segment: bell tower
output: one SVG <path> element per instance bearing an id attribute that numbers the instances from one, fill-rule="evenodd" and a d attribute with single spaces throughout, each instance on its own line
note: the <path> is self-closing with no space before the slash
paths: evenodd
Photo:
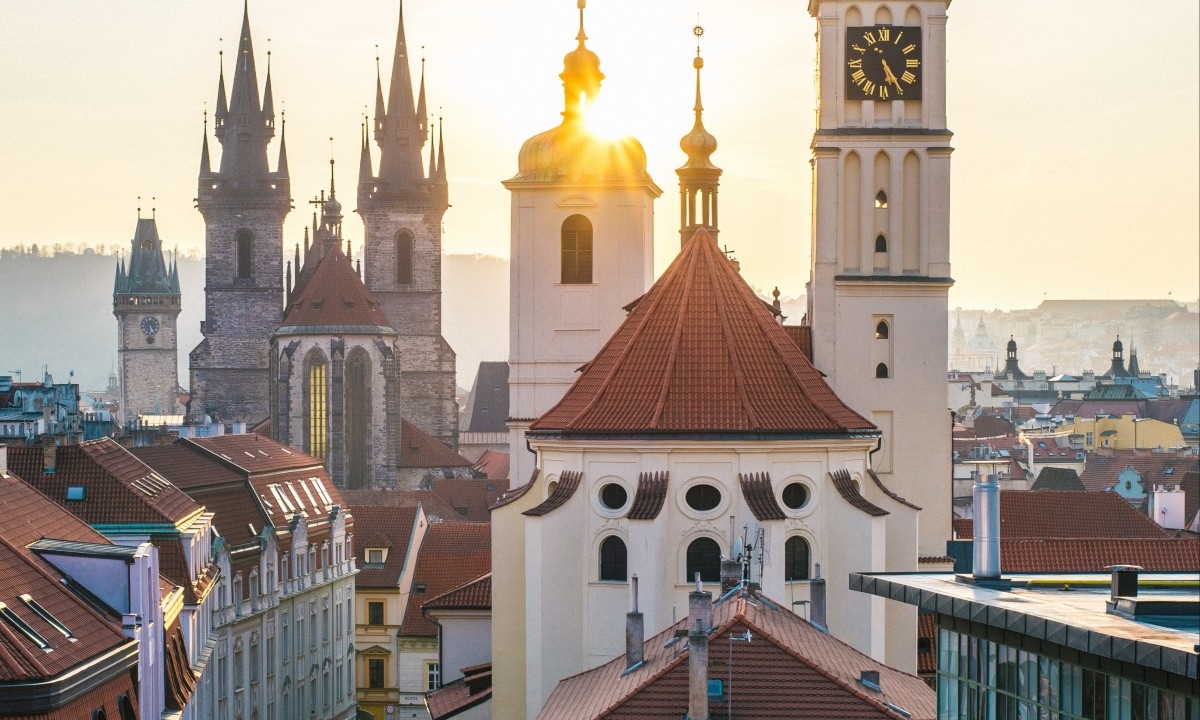
<path id="1" fill-rule="evenodd" d="M 919 515 L 919 555 L 943 556 L 950 533 L 951 428 L 945 389 L 948 345 L 949 213 L 951 134 L 946 125 L 946 0 L 918 0 L 901 5 L 867 0 L 809 0 L 809 11 L 818 23 L 818 100 L 816 129 L 812 143 L 813 211 L 811 266 L 808 297 L 814 364 L 825 373 L 836 394 L 883 431 L 882 446 L 873 455 L 873 467 L 889 487 L 924 509 Z"/>
<path id="2" fill-rule="evenodd" d="M 205 318 L 201 327 L 204 338 L 189 354 L 189 368 L 192 399 L 189 404 L 190 418 L 201 422 L 206 415 L 219 422 L 257 422 L 268 418 L 268 340 L 281 323 L 283 302 L 283 220 L 291 208 L 289 175 L 282 133 L 276 170 L 268 167 L 268 144 L 276 132 L 269 61 L 263 94 L 260 99 L 248 12 L 244 12 L 231 90 L 227 99 L 222 65 L 214 118 L 214 133 L 222 148 L 219 170 L 211 169 L 206 122 L 201 158 L 196 204 L 205 221 Z"/>

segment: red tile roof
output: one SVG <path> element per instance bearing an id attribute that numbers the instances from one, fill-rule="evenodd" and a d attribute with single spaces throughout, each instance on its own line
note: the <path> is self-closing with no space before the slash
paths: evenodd
<path id="1" fill-rule="evenodd" d="M 474 464 L 457 453 L 447 445 L 429 435 L 407 420 L 402 420 L 401 429 L 401 450 L 400 467 L 413 468 L 469 467 Z"/>
<path id="2" fill-rule="evenodd" d="M 510 457 L 508 453 L 489 449 L 485 451 L 475 463 L 473 469 L 484 474 L 491 480 L 509 480 Z"/>
<path id="3" fill-rule="evenodd" d="M 884 706 L 885 700 L 910 713 L 912 718 L 929 719 L 936 717 L 936 694 L 919 678 L 882 665 L 767 599 L 757 595 L 751 603 L 743 596 L 735 596 L 713 606 L 714 631 L 710 633 L 709 678 L 728 680 L 730 670 L 727 660 L 728 637 L 751 631 L 751 642 L 734 644 L 732 699 L 736 717 L 763 719 L 891 718 L 898 720 L 904 716 Z M 626 674 L 625 656 L 560 681 L 539 715 L 539 720 L 679 718 L 688 708 L 688 653 L 685 639 L 678 646 L 664 647 L 676 630 L 686 628 L 686 619 L 647 640 L 644 646 L 644 665 Z M 883 693 L 872 691 L 857 681 L 863 670 L 879 671 Z M 726 717 L 724 702 L 709 702 L 710 717 Z"/>
<path id="4" fill-rule="evenodd" d="M 850 474 L 847 470 L 842 469 L 830 473 L 830 477 L 839 494 L 854 507 L 872 516 L 880 517 L 891 513 L 875 505 L 861 495 Z"/>
<path id="5" fill-rule="evenodd" d="M 430 490 L 455 509 L 459 515 L 472 522 L 488 522 L 490 518 L 489 507 L 508 490 L 508 480 L 496 481 L 488 479 L 435 479 L 430 482 Z"/>
<path id="6" fill-rule="evenodd" d="M 202 508 L 178 488 L 111 439 L 104 438 L 75 445 L 60 446 L 55 449 L 56 464 L 53 472 L 44 472 L 43 451 L 41 447 L 20 446 L 8 448 L 9 467 L 18 475 L 89 524 L 122 523 L 167 523 L 173 525 L 200 512 Z M 67 487 L 83 486 L 84 500 L 66 500 Z"/>
<path id="7" fill-rule="evenodd" d="M 632 520 L 651 520 L 656 518 L 664 505 L 665 501 L 669 475 L 668 471 L 661 471 L 652 473 L 644 472 L 639 474 L 638 484 L 628 517 Z"/>
<path id="8" fill-rule="evenodd" d="M 283 323 L 284 328 L 299 326 L 376 326 L 389 333 L 395 333 L 391 322 L 382 311 L 380 304 L 367 289 L 340 247 L 340 243 L 332 243 L 309 277 L 302 279 L 302 286 L 297 288 L 286 308 Z"/>
<path id="9" fill-rule="evenodd" d="M 936 673 L 937 642 L 937 635 L 936 616 L 932 614 L 918 614 L 918 640 L 917 669 L 919 674 L 931 674 Z M 924 650 L 922 641 L 928 644 Z"/>
<path id="10" fill-rule="evenodd" d="M 531 431 L 574 433 L 734 433 L 839 434 L 876 431 L 873 425 L 848 407 L 837 396 L 730 263 L 706 229 L 695 233 L 669 268 L 635 304 L 626 320 L 581 374 L 559 403 L 532 424 Z"/>
<path id="11" fill-rule="evenodd" d="M 444 593 L 428 601 L 423 604 L 424 610 L 451 609 L 473 609 L 486 610 L 492 608 L 492 574 L 488 573 L 465 584 Z"/>
<path id="12" fill-rule="evenodd" d="M 582 479 L 582 472 L 566 470 L 560 474 L 557 484 L 549 496 L 541 504 L 522 513 L 527 516 L 539 516 L 544 515 L 561 506 L 569 500 L 579 485 Z"/>
<path id="13" fill-rule="evenodd" d="M 433 637 L 437 635 L 437 626 L 422 614 L 422 603 L 428 598 L 433 598 L 491 571 L 491 527 L 489 523 L 431 523 L 423 540 L 414 571 L 413 594 L 409 600 L 399 634 L 403 636 Z M 419 591 L 419 585 L 424 587 L 423 593 Z"/>
<path id="14" fill-rule="evenodd" d="M 739 474 L 738 478 L 743 495 L 754 516 L 760 521 L 785 519 L 786 516 L 775 497 L 769 474 L 763 473 Z"/>
<path id="15" fill-rule="evenodd" d="M 466 519 L 444 499 L 432 491 L 395 489 L 396 490 L 342 490 L 342 496 L 354 507 L 370 505 L 382 505 L 411 508 L 421 505 L 425 513 L 431 520 L 436 519 L 447 521 L 460 521 Z"/>
<path id="16" fill-rule="evenodd" d="M 356 505 L 351 507 L 356 523 L 356 560 L 359 571 L 355 578 L 355 588 L 396 588 L 404 568 L 406 557 L 412 542 L 412 533 L 417 511 L 413 507 Z M 381 567 L 366 563 L 366 552 L 368 548 L 387 548 L 385 560 Z"/>
<path id="17" fill-rule="evenodd" d="M 1142 514 L 1116 493 L 1059 491 L 1034 491 L 1002 490 L 1000 494 L 1000 540 L 1023 538 L 1164 538 L 1170 535 L 1148 517 Z M 959 539 L 972 539 L 973 532 L 970 520 L 957 519 L 953 522 Z"/>
<path id="18" fill-rule="evenodd" d="M 1119 564 L 1138 565 L 1151 572 L 1185 572 L 1200 573 L 1200 538 L 1191 536 L 1179 538 L 1134 539 L 1124 538 L 1014 539 L 1001 541 L 1001 567 L 1006 572 L 1031 573 L 1041 572 L 1054 573 L 1102 572 L 1108 567 Z"/>
<path id="19" fill-rule="evenodd" d="M 1084 469 L 1079 478 L 1087 490 L 1097 491 L 1110 489 L 1118 482 L 1120 473 L 1131 466 L 1142 478 L 1143 490 L 1149 492 L 1155 484 L 1178 484 L 1187 472 L 1196 471 L 1200 466 L 1200 457 L 1187 450 L 1178 452 L 1124 449 L 1119 450 L 1101 449 L 1089 453 Z"/>
<path id="20" fill-rule="evenodd" d="M 285 469 L 322 468 L 323 464 L 319 459 L 257 434 L 241 434 L 237 435 L 224 435 L 206 438 L 187 438 L 179 440 L 179 444 L 196 446 L 215 459 L 223 462 L 239 473 L 267 473 Z"/>
<path id="21" fill-rule="evenodd" d="M 452 717 L 489 700 L 492 694 L 492 676 L 491 663 L 461 669 L 465 676 L 426 695 L 426 705 L 432 720 L 441 720 Z"/>

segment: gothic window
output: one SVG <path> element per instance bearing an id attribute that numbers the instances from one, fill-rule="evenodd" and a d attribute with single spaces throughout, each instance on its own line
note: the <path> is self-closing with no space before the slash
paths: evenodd
<path id="1" fill-rule="evenodd" d="M 887 253 L 887 238 L 882 234 L 878 234 L 875 240 L 875 252 L 880 253 Z"/>
<path id="2" fill-rule="evenodd" d="M 875 338 L 881 340 L 885 340 L 889 339 L 889 328 L 886 322 L 881 320 L 878 323 L 875 330 Z"/>
<path id="3" fill-rule="evenodd" d="M 561 233 L 561 284 L 592 284 L 593 236 L 592 225 L 586 217 L 577 214 L 569 217 L 563 223 Z"/>
<path id="4" fill-rule="evenodd" d="M 253 277 L 253 233 L 247 229 L 239 229 L 236 234 L 236 277 L 240 279 L 249 278 Z"/>
<path id="5" fill-rule="evenodd" d="M 875 207 L 877 208 L 884 209 L 888 208 L 888 198 L 886 194 L 883 190 L 880 190 L 875 197 Z"/>
<path id="6" fill-rule="evenodd" d="M 802 580 L 808 580 L 810 576 L 810 550 L 808 542 L 802 537 L 794 536 L 787 540 L 785 546 L 785 580 L 789 581 Z"/>
<path id="7" fill-rule="evenodd" d="M 358 347 L 350 352 L 345 365 L 346 426 L 347 486 L 351 488 L 369 488 L 370 472 L 371 405 L 371 362 L 366 352 Z"/>
<path id="8" fill-rule="evenodd" d="M 396 260 L 396 282 L 400 285 L 409 285 L 413 284 L 414 268 L 414 238 L 408 231 L 400 231 L 397 235 L 395 240 Z"/>
<path id="9" fill-rule="evenodd" d="M 118 709 L 120 720 L 137 720 L 137 715 L 132 702 L 127 694 L 121 694 L 118 699 Z"/>
<path id="10" fill-rule="evenodd" d="M 600 571 L 599 580 L 604 581 L 616 581 L 623 582 L 627 580 L 627 550 L 625 544 L 619 537 L 611 536 L 604 539 L 600 545 Z"/>
<path id="11" fill-rule="evenodd" d="M 889 378 L 889 371 L 888 367 L 886 363 L 880 363 L 876 366 L 875 375 L 876 378 Z"/>
<path id="12" fill-rule="evenodd" d="M 323 355 L 315 351 L 308 357 L 305 384 L 305 417 L 307 425 L 306 450 L 309 454 L 324 460 L 327 455 L 327 443 L 328 409 L 327 405 L 328 389 L 328 368 Z"/>
<path id="13" fill-rule="evenodd" d="M 714 539 L 702 537 L 693 541 L 688 545 L 686 553 L 686 573 L 685 582 L 693 582 L 698 571 L 703 582 L 720 582 L 720 566 L 721 554 L 719 545 Z"/>

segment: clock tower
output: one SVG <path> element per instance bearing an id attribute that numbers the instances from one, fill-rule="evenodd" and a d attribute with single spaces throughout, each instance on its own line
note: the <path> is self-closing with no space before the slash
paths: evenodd
<path id="1" fill-rule="evenodd" d="M 808 297 L 814 364 L 825 373 L 836 394 L 883 431 L 882 445 L 872 456 L 872 467 L 887 486 L 919 506 L 918 555 L 943 557 L 950 534 L 951 427 L 945 392 L 948 332 L 950 155 L 952 134 L 946 126 L 945 36 L 948 0 L 918 0 L 904 3 L 837 0 L 809 0 L 809 11 L 818 22 L 818 96 L 816 129 L 812 143 L 813 211 L 811 267 Z"/>
<path id="2" fill-rule="evenodd" d="M 117 265 L 112 309 L 118 324 L 118 356 L 120 371 L 121 422 L 127 427 L 142 414 L 178 414 L 177 319 L 181 309 L 181 296 L 176 263 L 166 264 L 155 218 L 138 218 L 127 264 L 123 258 Z"/>

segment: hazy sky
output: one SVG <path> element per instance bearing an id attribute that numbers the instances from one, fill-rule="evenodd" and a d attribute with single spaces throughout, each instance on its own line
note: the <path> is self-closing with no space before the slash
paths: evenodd
<path id="1" fill-rule="evenodd" d="M 1125 0 L 957 0 L 948 11 L 949 128 L 955 133 L 952 165 L 951 306 L 1021 308 L 1048 298 L 1163 297 L 1194 301 L 1200 293 L 1200 42 L 1200 11 L 1195 0 L 1131 4 Z M 194 203 L 205 103 L 211 112 L 216 96 L 219 42 L 232 57 L 241 20 L 241 0 L 212 2 L 0 0 L 0 209 L 0 245 L 126 243 L 133 232 L 139 194 L 147 214 L 154 195 L 161 235 L 182 249 L 202 249 L 203 225 Z M 589 41 L 607 75 L 601 97 L 647 150 L 652 175 L 664 192 L 656 207 L 656 264 L 661 271 L 677 249 L 679 137 L 691 127 L 694 41 L 691 31 L 699 13 L 703 37 L 705 125 L 720 141 L 713 161 L 721 167 L 721 241 L 734 250 L 753 286 L 800 294 L 809 273 L 811 188 L 808 147 L 814 123 L 815 25 L 803 0 L 591 0 L 585 19 Z M 408 0 L 405 15 L 414 75 L 424 46 L 429 108 L 443 108 L 451 203 L 444 223 L 446 252 L 509 254 L 509 196 L 499 182 L 515 174 L 517 152 L 524 139 L 559 123 L 562 56 L 574 47 L 577 13 L 573 0 Z M 327 186 L 331 137 L 341 195 L 353 208 L 361 114 L 373 101 L 377 43 L 387 84 L 399 0 L 363 0 L 334 4 L 309 0 L 251 0 L 250 16 L 261 81 L 270 46 L 276 103 L 285 106 L 294 209 L 285 226 L 290 249 L 312 214 L 306 201 Z M 346 224 L 358 251 L 362 225 Z"/>

